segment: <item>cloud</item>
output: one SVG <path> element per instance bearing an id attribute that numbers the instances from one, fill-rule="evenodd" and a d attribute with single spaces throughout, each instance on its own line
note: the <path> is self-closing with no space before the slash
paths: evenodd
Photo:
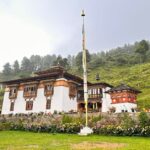
<path id="1" fill-rule="evenodd" d="M 46 54 L 50 52 L 54 48 L 52 44 L 51 46 L 50 43 L 53 43 L 53 39 L 52 35 L 51 38 L 48 33 L 44 31 L 44 29 L 37 26 L 34 23 L 30 22 L 27 21 L 12 15 L 0 14 L 0 48 L 2 59 L 1 57 L 0 66 L 1 68 L 3 64 L 7 62 L 11 62 L 15 60 L 15 59 L 19 59 L 19 60 L 24 56 L 29 56 L 33 54 L 45 55 Z"/>

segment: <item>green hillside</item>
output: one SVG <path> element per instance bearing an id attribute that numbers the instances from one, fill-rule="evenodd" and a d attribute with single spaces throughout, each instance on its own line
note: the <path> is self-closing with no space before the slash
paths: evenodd
<path id="1" fill-rule="evenodd" d="M 105 67 L 99 67 L 95 69 L 89 70 L 88 79 L 89 81 L 96 82 L 95 77 L 95 76 L 98 72 L 100 75 L 100 81 L 98 82 L 106 82 L 113 85 L 113 86 L 117 85 L 121 83 L 124 83 L 134 87 L 142 91 L 142 92 L 138 97 L 138 105 L 140 109 L 146 108 L 150 108 L 150 63 L 145 63 L 147 64 L 135 65 L 130 67 L 124 66 Z"/>
<path id="2" fill-rule="evenodd" d="M 106 82 L 114 86 L 115 86 L 121 83 L 124 83 L 134 87 L 142 91 L 142 93 L 138 95 L 138 101 L 137 99 L 138 105 L 138 107 L 141 109 L 146 108 L 150 108 L 150 63 L 145 63 L 145 64 L 130 66 L 132 67 L 126 66 L 121 66 L 107 67 L 109 66 L 98 67 L 95 69 L 88 70 L 88 80 L 92 82 L 96 82 L 95 77 L 98 72 L 100 75 L 100 81 L 98 82 Z M 74 69 L 69 72 L 76 74 L 77 75 L 79 75 L 79 72 L 75 69 Z M 1 106 L 2 100 L 2 95 L 1 93 L 0 104 Z M 0 92 L 3 93 L 3 92 L 4 91 Z"/>

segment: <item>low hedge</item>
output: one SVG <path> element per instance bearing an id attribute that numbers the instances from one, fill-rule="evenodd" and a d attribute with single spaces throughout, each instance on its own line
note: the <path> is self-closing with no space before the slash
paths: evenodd
<path id="1" fill-rule="evenodd" d="M 81 125 L 73 123 L 65 123 L 67 124 L 55 125 L 46 125 L 32 124 L 28 125 L 30 124 L 11 124 L 10 126 L 10 130 L 21 130 L 25 131 L 40 132 L 55 133 L 78 133 L 80 131 Z"/>
<path id="2" fill-rule="evenodd" d="M 0 131 L 6 130 L 10 130 L 11 128 L 11 123 L 9 122 L 3 122 L 5 123 L 0 123 Z"/>
<path id="3" fill-rule="evenodd" d="M 14 115 L 5 116 L 1 116 L 0 119 L 0 130 L 18 130 L 36 132 L 58 133 L 71 133 L 69 134 L 75 133 L 75 134 L 80 132 L 80 129 L 84 126 L 85 122 L 84 120 L 85 120 L 84 116 L 80 116 L 80 117 L 63 114 L 64 115 L 45 115 L 41 113 L 42 114 L 35 114 L 23 115 L 23 114 L 12 116 Z M 150 137 L 150 115 L 144 112 L 139 113 L 141 114 L 134 114 L 137 116 L 130 116 L 132 115 L 127 113 L 123 114 L 119 114 L 118 116 L 109 115 L 105 114 L 105 116 L 97 115 L 99 116 L 92 116 L 88 118 L 88 122 L 89 126 L 93 129 L 94 133 L 94 134 L 105 135 L 126 136 L 148 136 Z"/>
<path id="4" fill-rule="evenodd" d="M 6 123 L 0 123 L 0 130 L 14 130 L 25 131 L 38 132 L 55 133 L 64 133 L 75 134 L 79 133 L 81 128 L 83 127 L 81 124 L 69 123 L 58 125 L 46 125 L 32 124 L 28 124 Z M 109 126 L 97 127 L 93 127 L 94 134 L 103 135 L 123 136 L 145 136 L 150 137 L 150 126 L 146 126 L 144 127 L 138 126 L 127 128 L 125 128 L 120 126 L 116 126 L 110 125 L 112 126 L 107 125 Z"/>
<path id="5" fill-rule="evenodd" d="M 110 127 L 108 126 L 104 127 L 98 128 L 93 128 L 95 134 L 103 135 L 107 135 L 120 136 L 145 136 L 150 137 L 150 126 L 143 127 L 139 126 L 132 127 L 128 128 L 124 128 L 120 126 L 115 127 L 115 126 Z"/>

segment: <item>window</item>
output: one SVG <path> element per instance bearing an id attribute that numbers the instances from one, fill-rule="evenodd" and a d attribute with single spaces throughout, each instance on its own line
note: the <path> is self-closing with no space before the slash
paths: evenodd
<path id="1" fill-rule="evenodd" d="M 131 112 L 135 112 L 134 108 L 131 108 Z"/>
<path id="2" fill-rule="evenodd" d="M 126 98 L 123 98 L 123 102 L 127 101 L 126 100 Z"/>
<path id="3" fill-rule="evenodd" d="M 117 102 L 116 99 L 113 99 L 112 102 L 115 103 Z"/>
<path id="4" fill-rule="evenodd" d="M 77 89 L 75 84 L 71 83 L 70 82 L 69 89 L 69 97 L 74 99 L 77 95 Z"/>
<path id="5" fill-rule="evenodd" d="M 102 89 L 100 88 L 92 88 L 88 90 L 89 98 L 101 98 L 102 96 Z"/>
<path id="6" fill-rule="evenodd" d="M 10 105 L 10 111 L 14 111 L 14 102 L 11 102 Z"/>
<path id="7" fill-rule="evenodd" d="M 47 87 L 47 91 L 52 91 L 53 90 L 53 86 L 48 84 Z"/>
<path id="8" fill-rule="evenodd" d="M 37 86 L 35 85 L 28 85 L 24 87 L 24 97 L 36 97 L 37 90 Z"/>
<path id="9" fill-rule="evenodd" d="M 77 99 L 77 100 L 81 100 L 80 101 L 84 100 L 84 91 L 82 90 L 78 90 Z"/>
<path id="10" fill-rule="evenodd" d="M 53 95 L 53 88 L 54 90 L 53 84 L 46 84 L 44 90 L 44 94 L 45 96 L 49 96 Z"/>
<path id="11" fill-rule="evenodd" d="M 33 106 L 33 101 L 26 101 L 26 110 L 32 110 Z"/>
<path id="12" fill-rule="evenodd" d="M 12 99 L 17 97 L 17 88 L 15 87 L 11 88 L 10 87 L 9 98 Z"/>
<path id="13" fill-rule="evenodd" d="M 46 104 L 46 109 L 50 109 L 51 107 L 51 100 L 49 99 L 47 99 Z"/>

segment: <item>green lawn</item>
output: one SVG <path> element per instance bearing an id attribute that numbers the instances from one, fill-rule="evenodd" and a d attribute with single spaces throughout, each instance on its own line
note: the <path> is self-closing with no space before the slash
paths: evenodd
<path id="1" fill-rule="evenodd" d="M 67 134 L 58 134 L 38 133 L 25 132 L 15 131 L 0 131 L 0 150 L 82 150 L 110 150 L 150 150 L 150 138 L 138 137 L 122 137 L 104 136 L 92 135 L 84 137 L 82 136 Z"/>

